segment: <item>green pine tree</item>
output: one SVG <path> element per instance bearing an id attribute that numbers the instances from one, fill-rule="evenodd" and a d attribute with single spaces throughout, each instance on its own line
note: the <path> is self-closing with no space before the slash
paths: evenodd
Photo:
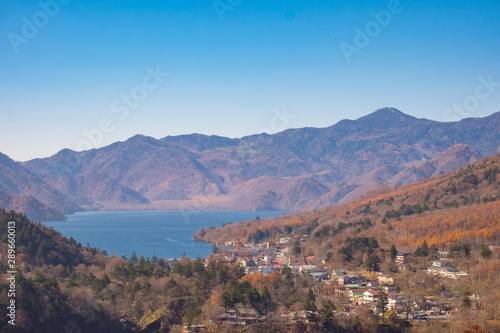
<path id="1" fill-rule="evenodd" d="M 379 289 L 378 302 L 376 306 L 378 313 L 381 313 L 382 315 L 386 312 L 387 308 L 388 302 L 387 294 L 385 292 L 382 288 Z"/>
<path id="2" fill-rule="evenodd" d="M 312 323 L 316 323 L 318 321 L 318 317 L 317 308 L 315 302 L 315 296 L 311 288 L 309 288 L 308 293 L 306 297 L 306 302 L 307 320 Z"/>
<path id="3" fill-rule="evenodd" d="M 393 243 L 389 251 L 390 258 L 392 261 L 396 261 L 395 260 L 397 256 L 397 252 L 398 252 L 394 244 Z"/>

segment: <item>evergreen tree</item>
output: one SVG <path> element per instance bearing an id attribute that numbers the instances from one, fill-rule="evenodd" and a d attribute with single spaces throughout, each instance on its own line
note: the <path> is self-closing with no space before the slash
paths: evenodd
<path id="1" fill-rule="evenodd" d="M 134 266 L 138 264 L 138 259 L 137 255 L 134 250 L 129 260 L 129 263 Z"/>
<path id="2" fill-rule="evenodd" d="M 229 283 L 226 288 L 226 290 L 222 293 L 221 297 L 222 297 L 224 303 L 224 307 L 229 308 L 235 307 L 233 306 L 238 303 L 243 302 L 243 294 L 245 291 L 245 287 L 242 283 L 241 285 L 236 278 L 233 278 Z"/>
<path id="3" fill-rule="evenodd" d="M 471 308 L 471 301 L 469 296 L 467 295 L 465 295 L 462 300 L 462 306 L 466 308 Z"/>
<path id="4" fill-rule="evenodd" d="M 104 286 L 106 286 L 111 283 L 109 276 L 106 274 L 105 273 L 102 279 Z"/>
<path id="5" fill-rule="evenodd" d="M 260 295 L 257 290 L 253 285 L 248 292 L 247 295 L 247 297 L 248 303 L 254 306 L 258 305 L 260 302 Z"/>
<path id="6" fill-rule="evenodd" d="M 35 248 L 36 248 L 32 241 L 29 241 L 26 249 L 27 254 L 31 256 L 34 255 L 35 255 Z"/>
<path id="7" fill-rule="evenodd" d="M 133 307 L 133 314 L 137 319 L 141 319 L 144 313 L 143 310 L 143 305 L 141 301 L 139 300 L 137 300 Z"/>
<path id="8" fill-rule="evenodd" d="M 233 268 L 233 273 L 237 278 L 241 278 L 241 277 L 245 276 L 245 268 L 239 261 L 238 264 L 237 262 Z"/>
<path id="9" fill-rule="evenodd" d="M 40 244 L 37 250 L 36 256 L 41 259 L 43 259 L 44 258 L 46 254 L 46 250 L 43 243 L 40 243 Z"/>
<path id="10" fill-rule="evenodd" d="M 448 257 L 450 258 L 463 257 L 468 257 L 470 256 L 471 248 L 469 244 L 465 244 L 461 245 L 451 245 L 449 250 Z"/>
<path id="11" fill-rule="evenodd" d="M 428 255 L 429 253 L 429 247 L 426 241 L 425 239 L 421 247 L 424 254 Z"/>
<path id="12" fill-rule="evenodd" d="M 368 254 L 365 259 L 364 265 L 365 265 L 366 270 L 371 272 L 372 271 L 376 272 L 380 271 L 380 259 L 377 255 L 373 254 Z"/>
<path id="13" fill-rule="evenodd" d="M 281 270 L 281 273 L 287 283 L 291 283 L 292 276 L 292 272 L 289 266 L 283 266 Z"/>
<path id="14" fill-rule="evenodd" d="M 383 315 L 387 309 L 388 300 L 387 295 L 383 289 L 381 288 L 379 289 L 378 302 L 376 306 L 376 307 L 379 313 L 380 313 Z"/>
<path id="15" fill-rule="evenodd" d="M 267 312 L 266 313 L 271 310 L 272 310 L 272 303 L 271 296 L 268 289 L 266 285 L 265 284 L 262 288 L 260 298 L 260 300 L 262 304 L 263 309 Z"/>
<path id="16" fill-rule="evenodd" d="M 432 244 L 429 248 L 429 254 L 431 257 L 431 259 L 437 259 L 438 257 L 438 248 L 436 244 Z"/>
<path id="17" fill-rule="evenodd" d="M 335 307 L 333 303 L 329 300 L 323 302 L 323 306 L 320 312 L 319 318 L 319 322 L 322 328 L 327 332 L 333 332 L 334 328 L 334 315 Z"/>
<path id="18" fill-rule="evenodd" d="M 73 270 L 70 274 L 67 280 L 66 287 L 66 288 L 70 288 L 78 285 L 77 282 L 77 275 L 75 271 Z"/>
<path id="19" fill-rule="evenodd" d="M 417 257 L 427 257 L 429 254 L 429 248 L 427 242 L 424 240 L 423 244 L 416 249 L 414 253 L 414 256 Z"/>
<path id="20" fill-rule="evenodd" d="M 484 259 L 489 259 L 492 255 L 492 251 L 488 248 L 490 247 L 484 246 L 486 245 L 481 244 L 478 249 L 480 254 Z"/>
<path id="21" fill-rule="evenodd" d="M 315 302 L 315 296 L 311 288 L 309 288 L 306 298 L 306 302 L 307 320 L 312 323 L 316 323 L 318 320 L 317 308 Z"/>
<path id="22" fill-rule="evenodd" d="M 395 260 L 397 256 L 397 252 L 398 252 L 394 244 L 391 245 L 393 246 L 391 246 L 389 252 L 390 258 L 392 261 L 396 261 Z"/>
<path id="23" fill-rule="evenodd" d="M 71 266 L 66 266 L 64 272 L 67 278 L 73 271 L 73 267 Z"/>
<path id="24" fill-rule="evenodd" d="M 292 254 L 299 254 L 301 253 L 301 249 L 298 241 L 296 241 L 293 246 L 292 249 Z"/>

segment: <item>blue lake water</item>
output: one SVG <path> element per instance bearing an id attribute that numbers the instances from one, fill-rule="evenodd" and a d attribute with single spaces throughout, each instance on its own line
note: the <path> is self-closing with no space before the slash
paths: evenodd
<path id="1" fill-rule="evenodd" d="M 119 256 L 125 255 L 129 257 L 134 251 L 138 256 L 151 257 L 155 255 L 159 258 L 180 258 L 184 253 L 193 259 L 198 256 L 205 257 L 211 252 L 212 245 L 208 243 L 193 241 L 193 235 L 198 229 L 211 226 L 218 227 L 225 223 L 253 220 L 258 214 L 261 218 L 276 217 L 286 212 L 274 211 L 160 211 L 113 211 L 111 212 L 84 212 L 68 215 L 67 221 L 46 221 L 41 223 L 47 226 L 51 226 L 64 236 L 73 238 L 84 246 L 89 245 Z"/>

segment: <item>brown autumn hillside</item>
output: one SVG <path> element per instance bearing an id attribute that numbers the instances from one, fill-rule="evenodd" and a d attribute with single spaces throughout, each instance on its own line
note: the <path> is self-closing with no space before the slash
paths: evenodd
<path id="1" fill-rule="evenodd" d="M 330 206 L 352 200 L 369 190 L 389 185 L 404 185 L 450 171 L 499 152 L 500 140 L 500 112 L 481 118 L 470 118 L 455 122 L 440 122 L 413 117 L 393 108 L 384 108 L 355 120 L 343 120 L 329 127 L 289 129 L 272 135 L 263 133 L 236 139 L 198 134 L 165 137 L 160 139 L 138 135 L 123 142 L 114 143 L 106 147 L 80 152 L 65 149 L 50 157 L 19 163 L 19 168 L 27 169 L 56 191 L 84 209 L 114 210 L 118 209 L 159 210 L 199 209 L 201 201 L 205 210 L 282 210 L 301 211 Z M 47 204 L 46 197 L 40 194 L 37 199 Z M 0 171 L 0 186 L 3 175 Z"/>
<path id="2" fill-rule="evenodd" d="M 426 241 L 429 245 L 436 244 L 439 248 L 466 241 L 472 244 L 498 244 L 500 238 L 500 153 L 449 173 L 427 179 L 415 184 L 399 187 L 387 187 L 370 192 L 361 199 L 337 206 L 294 214 L 285 214 L 277 218 L 229 224 L 221 228 L 208 228 L 200 230 L 195 234 L 195 239 L 218 243 L 233 240 L 244 242 L 248 240 L 259 241 L 288 235 L 296 236 L 311 234 L 305 244 L 312 254 L 323 257 L 326 250 L 336 246 L 348 237 L 374 237 L 382 244 L 396 244 L 399 249 L 412 249 Z"/>

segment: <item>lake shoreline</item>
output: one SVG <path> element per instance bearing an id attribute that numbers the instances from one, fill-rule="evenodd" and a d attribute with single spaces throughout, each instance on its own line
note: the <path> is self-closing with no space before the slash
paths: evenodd
<path id="1" fill-rule="evenodd" d="M 201 257 L 206 258 L 212 251 L 212 243 L 194 238 L 195 234 L 198 230 L 210 227 L 216 228 L 229 223 L 238 223 L 253 220 L 258 217 L 265 218 L 276 217 L 289 212 L 277 211 L 202 211 L 198 210 L 188 211 L 127 211 L 86 211 L 68 215 L 67 221 L 41 221 L 44 225 L 52 227 L 66 237 L 72 237 L 78 242 L 84 245 L 88 243 L 92 247 L 105 251 L 110 255 L 114 254 L 119 257 L 124 255 L 128 257 L 134 252 L 140 257 L 155 257 L 171 260 L 186 255 L 191 258 Z"/>

